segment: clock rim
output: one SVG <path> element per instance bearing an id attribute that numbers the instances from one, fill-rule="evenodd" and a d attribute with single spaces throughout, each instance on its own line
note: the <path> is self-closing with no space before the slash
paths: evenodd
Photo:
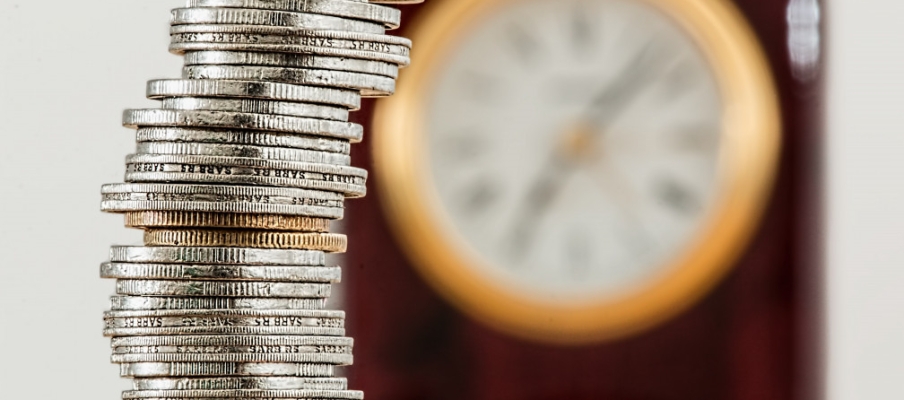
<path id="1" fill-rule="evenodd" d="M 722 280 L 745 249 L 758 226 L 774 184 L 781 152 L 781 115 L 778 96 L 768 59 L 743 15 L 728 0 L 633 0 L 650 4 L 678 23 L 692 37 L 713 70 L 725 106 L 720 167 L 722 181 L 711 216 L 683 253 L 656 270 L 663 272 L 647 280 L 646 284 L 615 297 L 609 295 L 581 303 L 541 302 L 511 286 L 492 281 L 474 265 L 484 262 L 461 246 L 462 240 L 445 218 L 428 171 L 423 134 L 428 83 L 462 32 L 505 5 L 524 0 L 434 0 L 408 32 L 416 47 L 412 51 L 412 65 L 400 76 L 395 96 L 377 102 L 372 125 L 374 165 L 381 202 L 394 236 L 419 274 L 442 296 L 466 314 L 495 329 L 526 340 L 563 345 L 580 345 L 614 340 L 644 332 L 691 308 Z"/>

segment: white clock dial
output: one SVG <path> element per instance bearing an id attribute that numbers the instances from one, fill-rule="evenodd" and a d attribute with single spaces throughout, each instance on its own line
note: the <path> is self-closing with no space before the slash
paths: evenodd
<path id="1" fill-rule="evenodd" d="M 429 172 L 446 221 L 461 238 L 462 246 L 483 262 L 474 265 L 478 273 L 512 288 L 564 302 L 624 293 L 663 273 L 669 262 L 692 244 L 707 221 L 719 190 L 719 166 L 724 109 L 716 77 L 694 39 L 677 23 L 654 7 L 637 0 L 516 0 L 477 21 L 446 56 L 428 97 L 426 119 Z"/>

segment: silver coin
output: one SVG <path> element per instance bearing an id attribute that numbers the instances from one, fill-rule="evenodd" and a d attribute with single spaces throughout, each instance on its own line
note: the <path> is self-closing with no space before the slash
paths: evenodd
<path id="1" fill-rule="evenodd" d="M 340 121 L 347 121 L 349 117 L 349 112 L 347 108 L 326 106 L 307 103 L 286 102 L 254 99 L 231 99 L 213 98 L 182 97 L 178 98 L 165 98 L 162 102 L 162 108 L 169 110 L 196 111 L 221 111 L 241 113 L 272 114 L 299 117 L 324 119 Z"/>
<path id="2" fill-rule="evenodd" d="M 364 398 L 363 392 L 346 390 L 342 391 L 308 390 L 162 390 L 158 391 L 123 391 L 122 399 L 162 399 L 185 398 L 222 399 L 228 398 L 247 399 L 258 399 L 262 398 L 271 399 L 303 399 L 360 400 Z"/>
<path id="3" fill-rule="evenodd" d="M 354 357 L 350 354 L 310 353 L 149 353 L 141 354 L 133 353 L 131 354 L 112 354 L 111 363 L 175 362 L 246 362 L 269 363 L 286 363 L 290 362 L 303 363 L 317 363 L 337 365 L 351 365 Z"/>
<path id="4" fill-rule="evenodd" d="M 264 9 L 322 14 L 382 23 L 388 28 L 392 29 L 400 27 L 401 13 L 398 9 L 357 1 L 327 0 L 188 0 L 187 7 L 222 7 Z"/>
<path id="5" fill-rule="evenodd" d="M 245 317 L 249 316 L 254 317 L 270 316 L 285 317 L 318 317 L 334 319 L 344 319 L 345 315 L 344 311 L 330 310 L 216 310 L 194 311 L 185 312 L 181 310 L 155 310 L 151 311 L 108 311 L 103 314 L 105 318 L 157 317 L 188 316 L 241 316 Z"/>
<path id="6" fill-rule="evenodd" d="M 107 312 L 104 319 L 105 323 L 104 334 L 108 336 L 159 336 L 182 335 L 294 335 L 344 336 L 344 313 L 335 311 L 315 310 L 204 310 L 187 312 L 183 310 L 123 312 Z M 205 360 L 194 360 L 200 362 Z"/>
<path id="7" fill-rule="evenodd" d="M 111 296 L 111 309 L 115 311 L 162 310 L 204 310 L 215 309 L 238 310 L 244 309 L 255 310 L 290 309 L 305 309 L 316 310 L 323 309 L 326 304 L 326 299 L 269 298 L 236 298 L 214 297 L 153 297 L 131 296 Z"/>
<path id="8" fill-rule="evenodd" d="M 351 160 L 349 155 L 292 148 L 271 147 L 212 143 L 185 143 L 163 142 L 139 142 L 136 146 L 136 152 L 145 155 L 171 155 L 225 157 L 270 160 L 275 160 L 344 166 L 350 165 Z"/>
<path id="9" fill-rule="evenodd" d="M 200 352 L 196 348 L 214 347 L 219 348 L 244 347 L 257 347 L 257 349 L 250 349 L 249 352 L 299 352 L 301 348 L 310 348 L 317 352 L 350 353 L 354 342 L 352 338 L 345 337 L 305 336 L 234 336 L 212 335 L 201 335 L 197 336 L 148 336 L 111 338 L 111 346 L 115 349 L 148 349 L 142 352 L 166 352 L 160 348 L 169 347 L 176 348 L 178 352 Z"/>
<path id="10" fill-rule="evenodd" d="M 377 34 L 384 34 L 387 30 L 383 24 L 319 14 L 296 12 L 249 9 L 240 9 L 198 7 L 196 8 L 179 8 L 172 10 L 171 19 L 171 25 L 220 24 L 255 25 L 298 27 L 316 30 L 329 30 L 346 31 Z"/>
<path id="11" fill-rule="evenodd" d="M 354 90 L 289 84 L 272 82 L 248 81 L 198 80 L 166 79 L 168 80 L 152 80 L 147 83 L 146 96 L 152 99 L 161 99 L 169 97 L 184 97 L 189 96 L 208 97 L 247 98 L 280 101 L 303 102 L 343 106 L 353 110 L 359 109 L 361 102 L 361 94 Z"/>
<path id="12" fill-rule="evenodd" d="M 103 334 L 110 337 L 123 336 L 172 335 L 188 335 L 209 334 L 232 335 L 325 335 L 344 336 L 346 331 L 342 328 L 312 327 L 304 326 L 293 327 L 287 326 L 224 326 L 220 327 L 206 326 L 199 326 L 193 327 L 188 326 L 184 327 L 149 327 L 145 328 L 139 327 L 132 328 L 126 327 L 109 327 L 104 329 Z"/>
<path id="13" fill-rule="evenodd" d="M 234 201 L 232 197 L 238 197 L 242 201 L 252 202 L 259 201 L 283 204 L 301 204 L 328 207 L 332 206 L 343 207 L 343 196 L 333 193 L 291 188 L 267 188 L 244 186 L 161 184 L 144 184 L 118 183 L 102 185 L 101 193 L 106 195 L 139 193 L 143 194 L 150 193 L 154 195 L 144 197 L 124 196 L 119 199 L 124 200 L 139 199 L 148 200 L 177 200 L 192 201 L 196 199 L 202 200 L 215 197 L 220 201 Z M 262 197 L 265 199 L 244 199 L 244 197 Z"/>
<path id="14" fill-rule="evenodd" d="M 184 54 L 185 65 L 233 65 L 256 66 L 269 66 L 289 68 L 299 68 L 320 69 L 352 72 L 376 75 L 392 78 L 398 78 L 399 65 L 387 62 L 336 57 L 321 56 L 305 54 L 275 53 L 247 52 L 212 51 L 191 51 Z"/>
<path id="15" fill-rule="evenodd" d="M 348 387 L 346 378 L 311 378 L 289 377 L 217 377 L 215 378 L 141 378 L 133 380 L 133 389 L 138 390 L 225 390 L 246 389 L 269 390 L 346 390 Z"/>
<path id="16" fill-rule="evenodd" d="M 126 157 L 126 163 L 170 164 L 170 163 L 199 165 L 247 167 L 271 170 L 295 170 L 334 176 L 335 180 L 329 177 L 325 178 L 310 177 L 305 179 L 320 179 L 330 181 L 363 184 L 368 175 L 367 170 L 354 167 L 317 163 L 313 163 L 240 157 L 205 156 L 185 155 L 142 154 L 133 154 Z M 169 170 L 154 169 L 147 172 L 165 172 Z M 358 178 L 354 180 L 340 178 L 340 177 Z M 300 176 L 292 176 L 301 179 L 306 177 Z M 198 171 L 186 171 L 180 168 L 180 171 L 193 172 Z"/>
<path id="17" fill-rule="evenodd" d="M 123 279 L 187 280 L 229 280 L 252 281 L 288 282 L 337 283 L 341 281 L 341 267 L 269 266 L 229 265 L 201 265 L 118 263 L 107 262 L 100 265 L 100 274 L 102 278 Z"/>
<path id="18" fill-rule="evenodd" d="M 229 51 L 279 53 L 347 58 L 347 59 L 376 61 L 394 64 L 402 68 L 411 63 L 410 48 L 400 44 L 389 43 L 382 41 L 369 41 L 330 37 L 324 34 L 318 36 L 310 35 L 306 32 L 302 35 L 275 35 L 222 32 L 194 32 L 172 33 L 169 48 L 170 52 L 177 54 L 195 51 Z"/>
<path id="19" fill-rule="evenodd" d="M 200 30 L 196 25 L 189 28 L 175 27 L 171 30 L 170 45 L 172 49 L 182 45 L 197 44 L 247 45 L 268 46 L 300 46 L 311 49 L 309 51 L 289 52 L 294 55 L 331 56 L 352 60 L 382 61 L 398 66 L 406 66 L 410 60 L 410 47 L 403 43 L 394 43 L 390 40 L 383 40 L 391 37 L 385 36 L 358 38 L 320 32 L 301 31 L 296 34 L 285 34 L 296 32 L 252 29 L 257 32 L 245 32 L 251 29 L 245 28 L 241 30 L 234 28 L 222 33 L 225 28 Z M 330 54 L 330 51 L 341 51 L 339 50 L 352 52 Z M 255 49 L 264 49 L 264 47 L 255 47 Z"/>
<path id="20" fill-rule="evenodd" d="M 113 347 L 113 354 L 118 356 L 125 355 L 176 354 L 202 355 L 207 354 L 249 354 L 253 355 L 272 354 L 284 355 L 293 354 L 343 354 L 348 355 L 352 354 L 351 347 L 328 346 L 336 350 L 320 351 L 323 346 L 301 345 L 259 345 L 237 346 L 217 346 L 205 345 L 187 346 L 181 345 L 179 346 L 143 346 Z M 148 336 L 134 336 L 130 337 L 117 337 L 113 339 L 123 339 L 147 337 Z M 232 335 L 210 335 L 206 337 L 229 337 Z M 282 337 L 295 338 L 308 336 L 299 336 L 286 335 Z M 178 338 L 183 336 L 166 336 L 173 338 Z M 240 361 L 244 362 L 265 362 L 263 361 Z M 225 361 L 221 359 L 208 361 Z M 195 338 L 201 336 L 185 336 Z M 297 362 L 295 361 L 283 361 L 287 362 Z"/>
<path id="21" fill-rule="evenodd" d="M 101 204 L 101 211 L 115 213 L 123 213 L 141 211 L 178 211 L 220 213 L 253 214 L 276 215 L 305 216 L 309 217 L 340 220 L 344 217 L 342 208 L 328 207 L 298 206 L 279 204 L 220 203 L 208 202 L 164 201 L 134 201 L 104 200 Z"/>
<path id="22" fill-rule="evenodd" d="M 280 187 L 289 187 L 322 190 L 332 192 L 341 193 L 351 198 L 359 198 L 365 196 L 366 190 L 364 184 L 354 184 L 331 182 L 320 179 L 314 180 L 270 175 L 302 175 L 298 171 L 256 170 L 263 175 L 255 175 L 251 173 L 244 174 L 231 173 L 242 169 L 231 169 L 231 167 L 211 167 L 208 171 L 220 170 L 225 173 L 202 172 L 198 173 L 184 172 L 134 172 L 130 170 L 125 176 L 125 181 L 137 183 L 152 182 L 242 184 Z M 129 168 L 151 168 L 144 164 L 129 164 Z M 159 166 L 163 169 L 173 167 L 173 163 Z M 193 169 L 197 166 L 191 165 L 189 169 Z M 203 169 L 207 167 L 198 166 Z"/>
<path id="23" fill-rule="evenodd" d="M 363 97 L 373 97 L 388 96 L 395 92 L 395 79 L 383 76 L 356 73 L 340 71 L 260 66 L 220 65 L 196 65 L 183 67 L 183 78 L 188 79 L 257 80 L 279 82 L 293 84 L 346 88 L 360 90 Z M 327 136 L 346 137 L 324 133 L 319 133 Z M 308 131 L 304 133 L 318 133 Z"/>
<path id="24" fill-rule="evenodd" d="M 202 185 L 155 184 L 114 184 L 102 186 L 101 211 L 117 213 L 135 211 L 191 211 L 220 213 L 296 215 L 333 219 L 342 219 L 344 202 L 340 193 L 289 188 L 258 187 L 252 186 Z"/>
<path id="25" fill-rule="evenodd" d="M 376 52 L 312 46 L 308 45 L 284 44 L 233 43 L 181 41 L 175 41 L 169 45 L 170 52 L 180 55 L 187 52 L 200 51 L 221 51 L 254 52 L 272 53 L 279 52 L 294 54 L 315 55 L 377 61 L 397 64 L 401 67 L 410 64 L 410 57 Z"/>
<path id="26" fill-rule="evenodd" d="M 188 156 L 172 155 L 138 154 L 127 157 L 125 181 L 130 182 L 195 182 L 261 185 L 283 187 L 292 187 L 339 192 L 351 197 L 363 197 L 366 193 L 366 170 L 332 165 L 233 157 Z"/>
<path id="27" fill-rule="evenodd" d="M 334 366 L 325 364 L 283 363 L 276 364 L 199 362 L 197 363 L 137 363 L 120 365 L 120 375 L 126 377 L 165 377 L 169 376 L 188 377 L 217 376 L 287 376 L 310 377 L 332 377 L 334 373 Z"/>
<path id="28" fill-rule="evenodd" d="M 318 298 L 326 298 L 330 296 L 330 284 L 302 283 L 268 282 L 195 281 L 157 280 L 129 280 L 121 279 L 116 282 L 117 294 L 139 296 L 188 296 L 211 297 L 255 297 Z"/>
<path id="29" fill-rule="evenodd" d="M 395 46 L 400 46 L 399 52 L 394 54 L 408 56 L 412 47 L 412 41 L 405 37 L 349 31 L 329 30 L 319 30 L 306 27 L 277 26 L 271 25 L 217 24 L 192 24 L 190 25 L 175 25 L 170 28 L 170 35 L 180 35 L 188 33 L 214 33 L 218 34 L 216 41 L 248 40 L 257 41 L 256 35 L 295 37 L 302 37 L 314 40 L 307 45 L 324 46 L 330 47 L 336 45 L 336 40 L 356 42 L 378 43 Z M 381 51 L 379 45 L 359 43 L 347 47 L 348 49 L 357 50 Z"/>
<path id="30" fill-rule="evenodd" d="M 110 253 L 110 262 L 147 263 L 190 264 L 256 265 L 289 266 L 323 266 L 325 262 L 325 253 L 319 251 L 245 248 L 172 247 L 114 246 L 112 246 Z"/>
<path id="31" fill-rule="evenodd" d="M 358 143 L 363 137 L 363 126 L 354 123 L 277 115 L 213 111 L 186 111 L 151 109 L 124 110 L 123 117 L 123 125 L 132 128 L 155 126 L 192 127 L 258 130 L 323 136 L 350 140 Z M 228 68 L 226 67 L 212 66 L 199 68 Z"/>
<path id="32" fill-rule="evenodd" d="M 220 130 L 160 127 L 138 128 L 136 135 L 136 142 L 190 142 L 220 144 L 232 144 L 271 147 L 285 147 L 337 153 L 345 155 L 350 154 L 351 144 L 346 140 L 309 136 L 277 134 L 249 131 Z M 331 163 L 339 165 L 345 165 L 348 163 Z"/>
<path id="33" fill-rule="evenodd" d="M 171 27 L 170 52 L 181 54 L 187 51 L 242 51 L 303 54 L 339 57 L 353 59 L 380 61 L 406 66 L 410 63 L 411 42 L 407 39 L 388 35 L 373 35 L 351 32 L 329 31 L 317 31 L 306 29 L 266 26 L 232 25 L 184 25 Z"/>

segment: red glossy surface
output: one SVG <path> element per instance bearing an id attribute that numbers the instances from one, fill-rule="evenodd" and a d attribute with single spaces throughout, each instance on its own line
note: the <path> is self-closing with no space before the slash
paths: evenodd
<path id="1" fill-rule="evenodd" d="M 346 267 L 350 334 L 356 338 L 355 366 L 349 369 L 352 387 L 366 391 L 368 400 L 451 399 L 486 400 L 527 399 L 703 400 L 714 399 L 761 400 L 821 399 L 821 274 L 815 245 L 818 241 L 820 206 L 819 156 L 822 139 L 821 121 L 822 93 L 819 81 L 803 84 L 791 78 L 786 42 L 786 0 L 740 0 L 736 1 L 757 32 L 769 56 L 780 91 L 784 118 L 784 146 L 779 179 L 760 231 L 733 273 L 694 309 L 643 335 L 599 345 L 569 348 L 533 344 L 502 335 L 468 319 L 435 294 L 417 275 L 395 242 L 380 208 L 380 196 L 374 184 L 381 176 L 372 175 L 367 199 L 350 201 L 346 219 L 351 244 Z M 357 164 L 372 169 L 368 146 L 358 146 L 354 151 Z M 373 105 L 370 101 L 355 118 L 367 126 Z M 406 20 L 417 18 L 418 7 L 406 7 Z"/>

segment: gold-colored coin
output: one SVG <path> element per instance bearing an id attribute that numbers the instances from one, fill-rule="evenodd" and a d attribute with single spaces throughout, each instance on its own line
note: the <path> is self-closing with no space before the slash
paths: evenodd
<path id="1" fill-rule="evenodd" d="M 138 228 L 223 228 L 272 230 L 302 232 L 328 232 L 330 227 L 330 220 L 326 219 L 301 216 L 214 213 L 171 211 L 141 211 L 125 213 L 125 223 L 127 227 Z"/>
<path id="2" fill-rule="evenodd" d="M 146 246 L 222 247 L 244 247 L 274 249 L 289 249 L 312 250 L 334 253 L 345 252 L 347 245 L 347 236 L 340 234 L 318 233 L 278 232 L 239 230 L 212 230 L 190 229 L 150 229 L 145 231 L 144 239 Z"/>

